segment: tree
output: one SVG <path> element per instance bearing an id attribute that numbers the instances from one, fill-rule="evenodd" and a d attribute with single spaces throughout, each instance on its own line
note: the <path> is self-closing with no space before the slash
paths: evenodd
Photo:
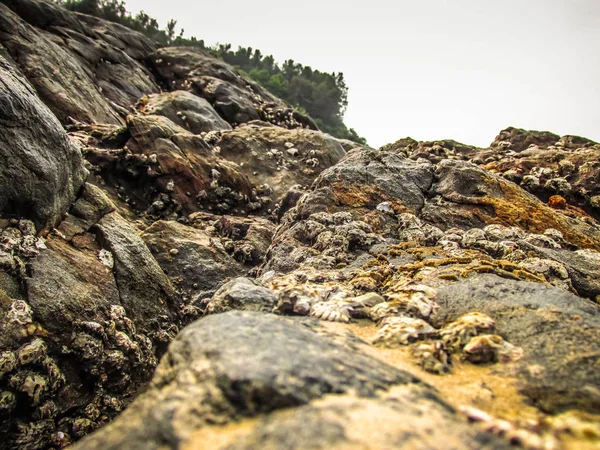
<path id="1" fill-rule="evenodd" d="M 166 35 L 167 33 L 167 43 L 171 43 L 175 35 L 175 29 L 177 21 L 172 19 L 167 22 Z"/>
<path id="2" fill-rule="evenodd" d="M 184 29 L 175 39 L 176 20 L 172 19 L 167 22 L 165 29 L 161 29 L 157 21 L 142 10 L 133 18 L 127 10 L 123 0 L 53 0 L 69 10 L 92 15 L 123 24 L 142 33 L 163 45 L 193 46 L 204 49 L 237 68 L 241 74 L 246 74 L 274 94 L 301 112 L 311 115 L 321 129 L 339 138 L 351 139 L 356 142 L 365 143 L 364 139 L 359 136 L 354 129 L 348 129 L 342 121 L 348 105 L 348 89 L 342 73 L 325 73 L 300 64 L 291 59 L 286 60 L 281 66 L 276 63 L 272 55 L 265 56 L 259 49 L 247 48 L 239 46 L 235 52 L 231 50 L 231 44 L 217 44 L 213 47 L 206 47 L 204 41 L 194 37 L 184 38 Z"/>

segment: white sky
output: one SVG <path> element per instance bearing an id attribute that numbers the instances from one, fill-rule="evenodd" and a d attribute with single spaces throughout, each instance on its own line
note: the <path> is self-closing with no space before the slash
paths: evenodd
<path id="1" fill-rule="evenodd" d="M 134 15 L 141 9 L 159 20 L 162 28 L 170 17 L 177 20 L 178 31 L 183 26 L 186 37 L 195 36 L 210 45 L 219 42 L 258 48 L 265 54 L 272 54 L 279 63 L 288 58 L 322 71 L 343 72 L 349 89 L 349 104 L 344 121 L 376 147 L 408 135 L 419 140 L 450 138 L 469 144 L 484 146 L 489 144 L 500 130 L 509 126 L 551 131 L 561 135 L 574 133 L 600 142 L 600 0 L 395 0 L 346 1 L 306 0 L 299 1 L 265 0 L 193 1 L 179 0 L 126 0 L 127 7 Z"/>

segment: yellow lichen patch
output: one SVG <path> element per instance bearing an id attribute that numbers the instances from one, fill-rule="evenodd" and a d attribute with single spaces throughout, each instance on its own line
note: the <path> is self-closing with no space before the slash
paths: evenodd
<path id="1" fill-rule="evenodd" d="M 526 398 L 518 392 L 517 379 L 510 375 L 509 371 L 498 370 L 503 365 L 474 365 L 454 358 L 451 372 L 443 376 L 432 374 L 419 367 L 415 362 L 408 347 L 397 347 L 393 348 L 365 346 L 364 350 L 372 356 L 400 369 L 408 372 L 434 387 L 440 392 L 440 396 L 458 411 L 465 406 L 477 408 L 498 419 L 506 420 L 515 427 L 529 427 L 533 424 L 540 424 L 535 427 L 549 434 L 558 436 L 559 448 L 566 450 L 597 449 L 600 445 L 600 416 L 582 413 L 568 413 L 555 417 L 547 416 L 529 404 Z M 349 330 L 364 341 L 369 343 L 377 334 L 378 328 L 372 321 L 360 320 L 347 325 L 337 324 L 326 324 L 336 330 Z M 393 387 L 389 393 L 395 392 Z"/>
<path id="2" fill-rule="evenodd" d="M 592 248 L 600 251 L 600 243 L 587 235 L 569 222 L 569 218 L 555 209 L 541 203 L 517 186 L 502 181 L 500 185 L 503 195 L 502 197 L 495 197 L 487 196 L 475 198 L 469 198 L 468 202 L 472 204 L 492 207 L 495 213 L 493 217 L 487 214 L 483 208 L 474 210 L 473 215 L 485 223 L 490 224 L 496 223 L 507 226 L 518 226 L 527 232 L 542 233 L 547 229 L 552 228 L 559 230 L 568 241 L 583 248 Z"/>

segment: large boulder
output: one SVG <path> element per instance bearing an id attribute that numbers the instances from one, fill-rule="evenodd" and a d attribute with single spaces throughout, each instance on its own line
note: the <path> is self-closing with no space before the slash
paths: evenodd
<path id="1" fill-rule="evenodd" d="M 154 94 L 142 99 L 138 104 L 138 108 L 145 114 L 163 115 L 178 125 L 195 134 L 199 134 L 203 132 L 226 130 L 230 130 L 231 126 L 217 114 L 208 101 L 189 92 L 185 91 L 175 91 L 158 94 Z"/>
<path id="2" fill-rule="evenodd" d="M 0 169 L 0 214 L 5 217 L 24 217 L 33 220 L 39 229 L 54 226 L 69 208 L 87 176 L 87 172 L 83 167 L 80 149 L 71 141 L 56 118 L 39 99 L 31 86 L 5 59 L 0 56 L 0 126 L 1 157 L 2 163 Z"/>
<path id="3" fill-rule="evenodd" d="M 345 414 L 340 409 L 369 417 L 369 411 L 383 419 L 391 416 L 395 425 L 405 420 L 417 427 L 417 435 L 424 435 L 432 422 L 419 420 L 427 410 L 439 421 L 436 427 L 442 427 L 460 443 L 461 436 L 469 443 L 464 448 L 476 448 L 476 432 L 455 416 L 453 411 L 431 389 L 409 374 L 366 355 L 358 348 L 360 343 L 341 336 L 336 337 L 319 334 L 309 328 L 275 316 L 245 312 L 234 312 L 207 317 L 187 327 L 173 342 L 158 368 L 152 385 L 118 420 L 81 442 L 77 448 L 178 448 L 194 444 L 198 431 L 211 432 L 210 428 L 244 417 L 260 415 L 284 408 L 306 405 L 328 394 L 354 394 L 360 398 L 338 400 L 334 398 L 317 406 L 298 409 L 294 414 L 275 414 L 257 424 L 256 432 L 244 446 L 242 439 L 231 448 L 248 448 L 250 441 L 266 448 L 283 448 L 288 440 L 284 435 L 299 427 L 292 416 L 299 413 L 307 430 L 301 436 L 313 435 L 312 444 L 322 446 L 335 436 L 335 443 L 340 444 L 345 440 L 338 430 Z M 393 386 L 401 386 L 398 398 L 371 402 L 363 399 L 378 397 Z M 281 424 L 282 429 L 261 438 L 261 429 L 272 429 L 275 422 Z M 315 448 L 297 443 L 293 448 Z"/>
<path id="4" fill-rule="evenodd" d="M 114 211 L 114 207 L 99 188 L 86 184 L 63 222 L 44 239 L 35 237 L 35 226 L 29 220 L 0 223 L 0 329 L 0 379 L 2 432 L 6 448 L 32 448 L 61 447 L 79 438 L 108 421 L 124 408 L 148 381 L 160 357 L 180 326 L 180 304 L 172 286 L 135 230 Z"/>
<path id="5" fill-rule="evenodd" d="M 144 36 L 121 25 L 85 15 L 68 12 L 53 2 L 44 0 L 3 0 L 0 4 L 0 41 L 35 88 L 41 98 L 63 124 L 68 123 L 70 118 L 85 122 L 110 123 L 122 123 L 126 114 L 141 96 L 159 91 L 152 76 L 142 62 L 156 48 L 156 44 Z"/>

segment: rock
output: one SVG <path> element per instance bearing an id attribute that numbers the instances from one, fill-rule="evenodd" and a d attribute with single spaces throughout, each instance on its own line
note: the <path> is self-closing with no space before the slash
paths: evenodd
<path id="1" fill-rule="evenodd" d="M 259 285 L 252 280 L 247 278 L 237 278 L 225 284 L 217 291 L 208 304 L 207 308 L 207 312 L 211 314 L 225 312 L 233 310 L 253 311 L 262 312 L 272 312 L 277 302 L 277 296 L 269 290 Z"/>
<path id="2" fill-rule="evenodd" d="M 221 150 L 221 156 L 241 166 L 253 184 L 257 186 L 267 183 L 273 188 L 272 199 L 276 202 L 281 201 L 288 190 L 295 185 L 310 185 L 321 171 L 337 163 L 345 154 L 343 147 L 334 139 L 324 134 L 309 130 L 287 130 L 277 127 L 260 127 L 253 125 L 248 125 L 229 132 L 224 132 L 218 144 Z M 292 142 L 302 157 L 296 159 L 287 153 L 284 144 L 288 142 Z M 307 161 L 317 159 L 317 164 L 308 166 Z"/>
<path id="3" fill-rule="evenodd" d="M 562 290 L 535 283 L 503 279 L 492 274 L 475 276 L 471 279 L 437 288 L 436 302 L 440 305 L 438 321 L 452 320 L 469 311 L 478 311 L 492 316 L 501 335 L 524 350 L 524 356 L 518 363 L 520 383 L 519 390 L 544 411 L 556 412 L 568 408 L 573 408 L 589 411 L 600 411 L 600 380 L 595 369 L 596 360 L 587 356 L 599 352 L 600 324 L 600 309 L 597 305 Z"/>
<path id="4" fill-rule="evenodd" d="M 158 331 L 162 328 L 162 324 L 176 324 L 180 305 L 170 282 L 142 240 L 117 213 L 110 213 L 102 218 L 96 225 L 100 244 L 113 254 L 115 262 L 115 280 L 119 288 L 120 300 L 128 314 L 135 318 L 136 323 L 145 329 Z M 161 338 L 168 340 L 170 336 L 166 335 Z"/>
<path id="5" fill-rule="evenodd" d="M 231 126 L 218 115 L 207 100 L 201 98 L 186 91 L 174 91 L 169 93 L 154 94 L 147 97 L 137 104 L 140 105 L 139 109 L 145 114 L 161 115 L 167 117 L 176 124 L 195 134 L 206 132 L 224 130 L 230 130 Z"/>
<path id="6" fill-rule="evenodd" d="M 488 148 L 477 148 L 449 140 L 429 142 L 418 142 L 409 138 L 402 139 L 393 144 L 384 145 L 381 150 L 398 152 L 414 160 L 427 160 L 433 163 L 439 163 L 443 159 L 468 160 L 519 185 L 553 207 L 564 210 L 570 215 L 585 218 L 588 214 L 599 220 L 600 214 L 594 199 L 600 192 L 596 182 L 599 166 L 596 162 L 600 156 L 600 145 L 590 140 L 575 136 L 560 136 L 547 132 L 529 131 L 510 127 L 502 131 Z"/>
<path id="7" fill-rule="evenodd" d="M 106 183 L 118 191 L 121 187 L 124 194 L 119 194 L 124 200 L 128 200 L 137 210 L 146 211 L 153 216 L 166 217 L 173 213 L 188 214 L 209 206 L 222 213 L 237 208 L 248 208 L 252 191 L 252 185 L 239 166 L 218 156 L 200 135 L 194 135 L 162 116 L 150 115 L 146 116 L 136 115 L 128 117 L 128 126 L 132 136 L 127 145 L 128 151 L 121 150 L 109 151 L 102 149 L 92 149 L 88 154 L 88 158 Z M 218 181 L 211 182 L 211 172 L 216 168 L 221 175 Z"/>
<path id="8" fill-rule="evenodd" d="M 546 131 L 529 131 L 512 127 L 502 130 L 489 147 L 499 147 L 508 148 L 513 151 L 518 152 L 525 150 L 534 145 L 540 148 L 545 148 L 556 143 L 561 138 L 557 135 Z"/>
<path id="9" fill-rule="evenodd" d="M 37 97 L 33 89 L 8 63 L 4 58 L 0 57 L 0 83 L 2 87 L 0 94 L 0 101 L 2 108 L 0 115 L 0 139 L 3 143 L 2 150 L 2 157 L 5 162 L 0 169 L 0 212 L 3 217 L 23 217 L 33 220 L 39 230 L 54 226 L 69 208 L 85 179 L 87 173 L 83 166 L 81 152 L 62 129 L 60 124 L 48 109 Z"/>
<path id="10" fill-rule="evenodd" d="M 120 123 L 135 102 L 144 95 L 159 91 L 152 76 L 142 62 L 156 47 L 155 43 L 144 36 L 121 25 L 89 16 L 68 12 L 52 2 L 29 0 L 5 0 L 0 5 L 0 26 L 1 36 L 0 41 L 25 75 L 33 85 L 41 98 L 64 125 L 69 117 L 85 122 Z"/>
<path id="11" fill-rule="evenodd" d="M 145 210 L 153 216 L 166 217 L 173 213 L 186 215 L 203 209 L 218 213 L 274 213 L 275 205 L 281 201 L 289 188 L 295 185 L 309 185 L 322 170 L 336 163 L 345 153 L 336 140 L 319 132 L 307 130 L 287 130 L 277 127 L 260 127 L 253 125 L 215 134 L 214 139 L 192 134 L 165 117 L 153 115 L 132 115 L 127 118 L 131 137 L 125 149 L 112 151 L 93 147 L 86 156 L 107 184 L 125 192 L 121 195 L 138 209 Z M 293 140 L 305 158 L 297 160 L 283 151 L 284 143 Z M 309 160 L 317 163 L 308 165 Z M 214 142 L 214 147 L 206 141 Z"/>
<path id="12" fill-rule="evenodd" d="M 171 221 L 158 221 L 145 230 L 142 237 L 158 263 L 170 279 L 174 286 L 189 298 L 197 297 L 201 299 L 212 296 L 228 278 L 243 275 L 247 270 L 227 252 L 215 234 Z M 177 254 L 173 255 L 169 250 L 177 250 Z"/>
<path id="13" fill-rule="evenodd" d="M 223 424 L 241 416 L 253 416 L 282 408 L 303 405 L 330 393 L 346 393 L 352 391 L 362 397 L 373 397 L 395 385 L 418 385 L 418 380 L 407 373 L 389 366 L 361 353 L 352 342 L 337 343 L 312 331 L 308 328 L 274 316 L 248 312 L 232 312 L 206 317 L 187 327 L 171 344 L 158 369 L 152 384 L 118 420 L 78 444 L 80 448 L 92 449 L 110 446 L 156 448 L 160 446 L 177 447 L 191 438 L 194 431 L 212 424 Z M 429 391 L 430 398 L 435 398 L 435 394 Z"/>
<path id="14" fill-rule="evenodd" d="M 327 447 L 333 449 L 355 448 L 372 449 L 397 447 L 399 442 L 408 448 L 446 449 L 451 448 L 479 449 L 484 448 L 510 448 L 508 444 L 470 427 L 442 404 L 431 398 L 427 390 L 412 386 L 403 387 L 395 389 L 385 400 L 381 400 L 329 397 L 320 402 L 288 411 L 277 412 L 253 425 L 249 431 L 229 437 L 224 435 L 227 445 L 215 447 L 220 449 L 247 450 L 258 448 L 271 450 L 285 448 L 301 450 Z M 195 448 L 194 443 L 189 448 Z"/>
<path id="15" fill-rule="evenodd" d="M 481 227 L 495 222 L 505 225 L 517 225 L 527 231 L 541 233 L 548 228 L 558 229 L 569 242 L 580 247 L 600 249 L 600 229 L 597 224 L 572 219 L 543 204 L 533 196 L 527 193 L 514 184 L 491 174 L 476 166 L 466 162 L 445 160 L 436 167 L 436 180 L 431 191 L 432 198 L 422 211 L 423 217 L 428 221 L 442 228 L 459 227 Z"/>
<path id="16" fill-rule="evenodd" d="M 168 90 L 189 89 L 195 94 L 209 101 L 216 111 L 228 122 L 233 125 L 261 120 L 287 128 L 306 128 L 318 130 L 317 126 L 311 118 L 291 109 L 282 101 L 274 96 L 260 85 L 252 80 L 238 74 L 233 67 L 214 57 L 203 50 L 181 47 L 168 47 L 157 50 L 151 57 L 151 64 L 158 77 Z"/>

